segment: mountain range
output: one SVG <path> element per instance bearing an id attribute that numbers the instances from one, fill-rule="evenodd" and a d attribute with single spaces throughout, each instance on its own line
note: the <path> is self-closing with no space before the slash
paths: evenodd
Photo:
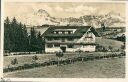
<path id="1" fill-rule="evenodd" d="M 112 12 L 107 13 L 103 15 L 85 15 L 81 16 L 78 18 L 73 17 L 61 18 L 52 17 L 46 10 L 40 9 L 38 11 L 31 13 L 26 14 L 22 14 L 22 16 L 19 16 L 19 19 L 21 19 L 21 23 L 22 22 L 29 26 L 39 26 L 47 24 L 48 25 L 77 25 L 82 26 L 86 25 L 84 26 L 89 25 L 94 26 L 95 28 L 102 27 L 100 26 L 103 22 L 105 25 L 106 26 L 111 26 L 115 25 L 115 27 L 121 27 L 119 26 L 123 27 L 125 24 L 125 18 L 120 16 L 120 14 Z M 23 18 L 20 18 L 21 17 Z"/>

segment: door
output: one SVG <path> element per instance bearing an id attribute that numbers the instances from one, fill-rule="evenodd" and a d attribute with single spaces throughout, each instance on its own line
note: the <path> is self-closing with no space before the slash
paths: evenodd
<path id="1" fill-rule="evenodd" d="M 66 52 L 66 46 L 61 46 L 60 49 L 64 52 Z"/>

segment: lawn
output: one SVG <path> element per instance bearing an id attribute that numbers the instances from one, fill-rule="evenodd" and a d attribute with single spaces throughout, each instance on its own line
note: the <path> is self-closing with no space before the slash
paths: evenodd
<path id="1" fill-rule="evenodd" d="M 75 64 L 71 64 L 59 66 L 53 65 L 55 66 L 44 67 L 40 67 L 32 69 L 30 69 L 14 72 L 5 73 L 4 76 L 5 77 L 23 77 L 28 78 L 26 77 L 41 78 L 45 78 L 49 77 L 56 78 L 81 78 L 101 78 L 99 77 L 108 78 L 124 78 L 125 76 L 125 58 L 112 58 L 114 59 L 109 58 L 109 59 L 96 60 L 92 61 L 80 62 L 75 62 Z M 26 63 L 32 63 L 32 57 L 35 55 L 37 55 L 39 59 L 38 62 L 42 62 L 51 60 L 56 60 L 58 59 L 55 54 L 35 54 L 31 55 L 30 54 L 26 55 L 22 55 L 10 56 L 5 56 L 4 59 L 4 67 L 7 67 L 11 65 L 11 60 L 12 60 L 17 57 L 18 63 L 17 65 L 22 65 Z M 114 48 L 112 49 L 120 49 L 123 43 L 119 41 L 109 39 L 97 38 L 96 39 L 96 43 L 100 44 L 106 47 L 111 46 Z M 113 53 L 113 52 L 93 52 L 87 53 L 83 52 L 79 55 L 81 56 L 85 56 L 91 53 L 94 55 L 107 55 Z M 78 53 L 65 53 L 63 57 L 61 58 L 68 58 L 78 56 Z M 114 52 L 116 53 L 121 53 L 119 52 Z"/>
<path id="2" fill-rule="evenodd" d="M 38 59 L 37 63 L 38 62 L 43 62 L 51 60 L 58 60 L 58 56 L 57 58 L 55 54 L 35 54 L 31 55 L 29 54 L 27 55 L 21 55 L 7 56 L 4 57 L 4 67 L 12 66 L 11 63 L 11 62 L 15 57 L 18 61 L 18 64 L 14 65 L 16 66 L 23 65 L 27 63 L 27 64 L 32 63 L 32 57 L 36 55 L 37 55 Z M 107 54 L 112 54 L 112 52 L 92 52 L 88 53 L 82 52 L 84 53 L 80 53 L 78 56 L 78 53 L 65 53 L 63 57 L 61 58 L 63 59 L 75 57 L 81 56 L 85 56 L 89 54 L 100 55 L 105 55 L 103 54 L 109 55 Z M 121 53 L 119 52 L 114 52 L 117 53 Z"/>
<path id="3" fill-rule="evenodd" d="M 121 49 L 121 45 L 123 45 L 123 42 L 115 40 L 109 39 L 105 39 L 100 37 L 96 37 L 96 43 L 101 45 L 107 48 L 108 48 L 108 46 L 114 47 L 112 48 L 114 49 Z"/>
<path id="4" fill-rule="evenodd" d="M 90 61 L 82 62 L 77 62 L 73 64 L 64 65 L 60 66 L 54 66 L 42 67 L 31 69 L 25 70 L 14 72 L 5 73 L 4 76 L 5 77 L 7 77 L 24 78 L 22 77 L 27 78 L 124 78 L 125 76 L 125 58 L 111 58 L 113 59 L 109 58 L 111 59 L 106 59 Z"/>
<path id="5" fill-rule="evenodd" d="M 27 54 L 29 55 L 25 55 L 17 56 L 19 55 L 15 56 L 8 56 L 4 57 L 4 67 L 6 67 L 10 65 L 11 64 L 11 60 L 13 60 L 15 58 L 19 59 L 18 60 L 18 65 L 23 65 L 25 63 L 31 63 L 32 61 L 32 56 L 34 55 Z M 96 43 L 102 45 L 106 47 L 111 46 L 114 48 L 112 49 L 120 49 L 121 47 L 122 44 L 123 46 L 123 42 L 109 39 L 104 39 L 100 37 L 96 37 Z M 56 54 L 35 54 L 38 56 L 39 60 L 38 59 L 39 62 L 48 61 L 50 59 L 54 59 L 55 60 L 58 58 L 54 55 Z M 64 55 L 63 59 L 64 58 L 67 58 L 70 57 L 79 55 L 75 53 L 73 54 L 68 54 Z M 98 55 L 96 54 L 101 55 L 105 54 L 104 53 L 102 52 L 93 52 L 93 54 Z M 84 53 L 80 55 L 84 56 L 82 55 L 86 55 L 89 53 Z M 107 53 L 112 53 L 110 52 L 106 52 L 105 55 Z"/>

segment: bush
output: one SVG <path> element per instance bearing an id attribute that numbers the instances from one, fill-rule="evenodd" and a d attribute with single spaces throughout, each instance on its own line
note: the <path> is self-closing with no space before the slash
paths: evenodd
<path id="1" fill-rule="evenodd" d="M 17 58 L 16 58 L 12 60 L 11 63 L 13 65 L 18 64 L 18 62 Z"/>
<path id="2" fill-rule="evenodd" d="M 57 51 L 56 56 L 60 58 L 61 56 L 62 58 L 64 54 L 63 53 L 63 52 L 58 52 Z"/>

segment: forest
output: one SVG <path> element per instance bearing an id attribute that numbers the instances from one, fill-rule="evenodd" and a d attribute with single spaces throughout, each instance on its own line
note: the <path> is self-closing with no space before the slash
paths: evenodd
<path id="1" fill-rule="evenodd" d="M 26 25 L 21 23 L 20 21 L 19 23 L 15 17 L 11 20 L 10 21 L 9 17 L 5 17 L 7 18 L 4 20 L 4 50 L 6 50 L 10 52 L 37 52 L 41 53 L 42 51 L 43 49 L 44 51 L 44 44 L 45 42 L 41 35 L 41 33 L 36 31 L 32 26 L 31 30 L 29 34 L 27 31 Z"/>

